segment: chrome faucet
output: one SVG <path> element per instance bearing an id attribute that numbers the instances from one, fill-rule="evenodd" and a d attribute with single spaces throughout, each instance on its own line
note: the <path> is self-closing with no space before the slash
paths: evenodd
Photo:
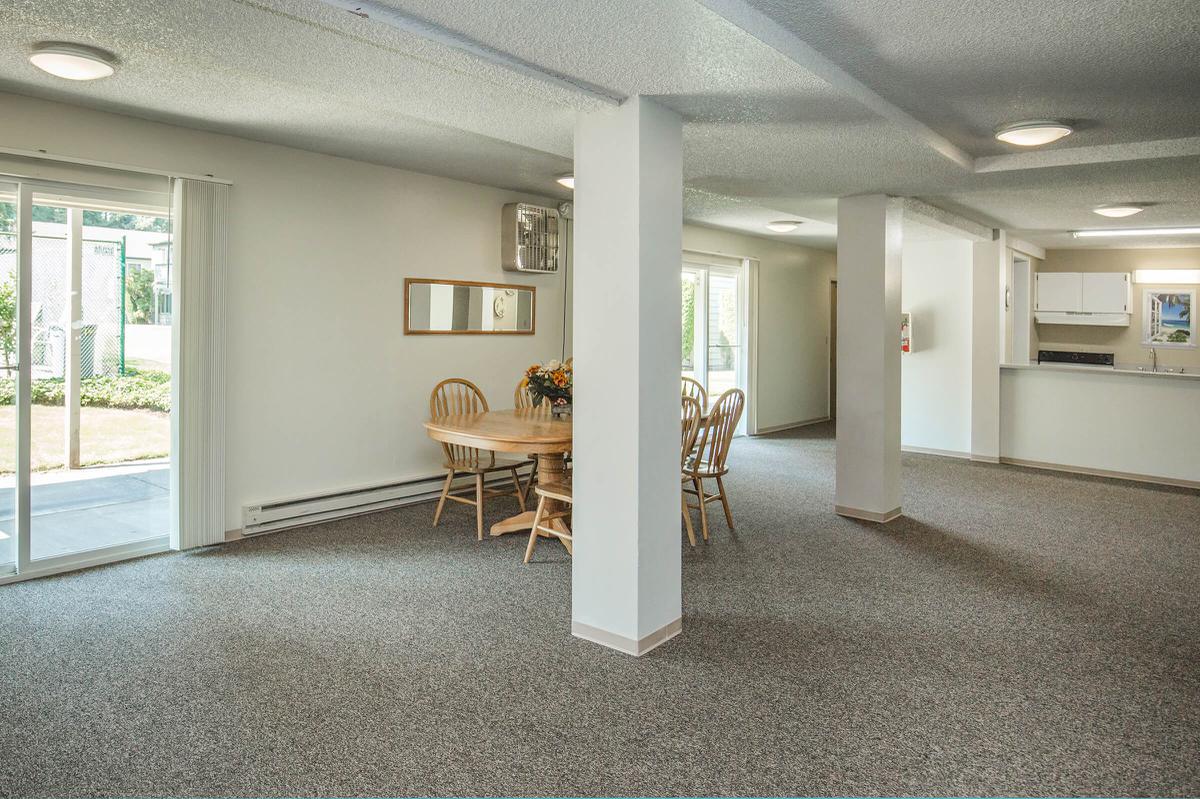
<path id="1" fill-rule="evenodd" d="M 1157 372 L 1157 355 L 1155 347 L 1151 347 L 1150 351 L 1152 362 L 1152 372 Z"/>

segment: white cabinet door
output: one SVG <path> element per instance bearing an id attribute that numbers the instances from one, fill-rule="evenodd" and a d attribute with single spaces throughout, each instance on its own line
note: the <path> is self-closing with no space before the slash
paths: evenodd
<path id="1" fill-rule="evenodd" d="M 1129 273 L 1082 273 L 1082 311 L 1097 313 L 1129 313 L 1130 292 Z"/>
<path id="2" fill-rule="evenodd" d="M 1082 310 L 1082 284 L 1081 273 L 1046 273 L 1036 274 L 1036 311 L 1078 312 Z"/>

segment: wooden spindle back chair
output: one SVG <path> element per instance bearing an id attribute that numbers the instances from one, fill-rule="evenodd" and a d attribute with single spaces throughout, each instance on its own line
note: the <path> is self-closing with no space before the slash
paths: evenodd
<path id="1" fill-rule="evenodd" d="M 725 487 L 722 479 L 728 472 L 727 459 L 735 432 L 744 409 L 745 394 L 737 388 L 725 391 L 712 406 L 701 429 L 694 452 L 685 465 L 684 472 L 691 480 L 693 488 L 683 490 L 697 497 L 699 503 L 695 507 L 700 510 L 703 538 L 708 539 L 707 504 L 718 500 L 722 503 L 729 528 L 735 529 Z M 705 479 L 715 479 L 718 489 L 717 493 L 707 494 L 704 488 Z"/>
<path id="2" fill-rule="evenodd" d="M 460 378 L 450 378 L 437 384 L 431 394 L 429 404 L 431 417 L 472 414 L 486 412 L 490 410 L 487 400 L 482 391 L 471 381 Z M 486 464 L 494 462 L 494 453 L 462 445 L 442 443 L 447 462 L 462 463 L 479 463 Z"/>
<path id="3" fill-rule="evenodd" d="M 525 510 L 525 493 L 521 486 L 518 469 L 529 464 L 530 460 L 519 460 L 497 457 L 496 453 L 467 446 L 442 442 L 445 464 L 448 473 L 434 516 L 434 526 L 438 526 L 446 500 L 474 506 L 476 510 L 477 539 L 482 541 L 484 503 L 485 497 L 513 495 L 517 497 L 521 510 Z M 488 403 L 482 391 L 470 381 L 462 378 L 452 378 L 439 382 L 431 393 L 429 404 L 431 417 L 475 414 L 489 411 Z M 513 491 L 484 487 L 484 478 L 488 473 L 510 471 L 514 487 Z M 474 490 L 469 493 L 455 494 L 450 491 L 454 477 L 471 473 L 475 478 Z"/>
<path id="4" fill-rule="evenodd" d="M 684 483 L 691 482 L 691 478 L 683 472 L 687 465 L 688 459 L 695 445 L 702 421 L 702 410 L 699 400 L 691 396 L 683 395 L 681 399 L 681 454 L 680 458 L 681 476 Z M 682 514 L 688 536 L 691 546 L 695 547 L 696 541 L 686 496 L 681 490 L 681 502 Z"/>
<path id="5" fill-rule="evenodd" d="M 707 406 L 708 402 L 707 393 L 703 386 L 696 380 L 688 377 L 682 377 L 682 396 L 696 399 L 699 403 L 702 413 Z"/>

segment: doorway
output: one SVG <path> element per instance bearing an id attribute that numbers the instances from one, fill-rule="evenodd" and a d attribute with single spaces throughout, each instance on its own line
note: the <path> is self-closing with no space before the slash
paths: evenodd
<path id="1" fill-rule="evenodd" d="M 745 392 L 747 383 L 747 349 L 746 264 L 737 267 L 685 262 L 681 274 L 682 298 L 682 337 L 681 374 L 701 383 L 712 402 L 728 389 L 738 388 Z"/>
<path id="2" fill-rule="evenodd" d="M 0 579 L 42 575 L 167 549 L 170 527 L 172 331 L 169 310 L 172 281 L 170 215 L 165 182 L 163 192 L 122 192 L 61 184 L 17 182 L 0 184 L 0 522 Z"/>
<path id="3" fill-rule="evenodd" d="M 833 280 L 830 284 L 830 326 L 828 338 L 829 354 L 829 367 L 828 371 L 829 377 L 828 415 L 831 420 L 836 419 L 837 403 L 837 281 Z"/>

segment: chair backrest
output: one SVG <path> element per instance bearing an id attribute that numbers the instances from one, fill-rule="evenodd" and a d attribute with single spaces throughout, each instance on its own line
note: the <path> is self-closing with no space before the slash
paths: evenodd
<path id="1" fill-rule="evenodd" d="M 514 407 L 518 410 L 527 410 L 548 415 L 550 414 L 550 407 L 549 403 L 545 402 L 535 405 L 532 395 L 528 392 L 528 377 L 522 377 L 514 391 Z"/>
<path id="2" fill-rule="evenodd" d="M 723 471 L 732 440 L 744 408 L 745 397 L 741 390 L 734 388 L 723 393 L 712 406 L 706 423 L 701 430 L 698 447 L 698 460 L 703 462 L 710 471 Z"/>
<path id="3" fill-rule="evenodd" d="M 469 380 L 458 378 L 452 378 L 439 382 L 431 393 L 429 404 L 431 417 L 480 413 L 487 412 L 489 408 L 486 398 L 481 390 Z M 494 461 L 494 454 L 471 447 L 443 442 L 442 446 L 447 459 L 453 462 L 464 462 L 479 463 L 481 459 Z"/>
<path id="4" fill-rule="evenodd" d="M 682 396 L 696 399 L 699 403 L 702 411 L 707 406 L 708 402 L 707 393 L 702 385 L 697 381 L 691 378 L 682 377 Z"/>
<path id="5" fill-rule="evenodd" d="M 700 429 L 701 417 L 701 407 L 699 402 L 696 398 L 684 395 L 681 399 L 681 418 L 682 422 L 681 441 L 681 467 L 684 465 L 695 444 Z"/>

